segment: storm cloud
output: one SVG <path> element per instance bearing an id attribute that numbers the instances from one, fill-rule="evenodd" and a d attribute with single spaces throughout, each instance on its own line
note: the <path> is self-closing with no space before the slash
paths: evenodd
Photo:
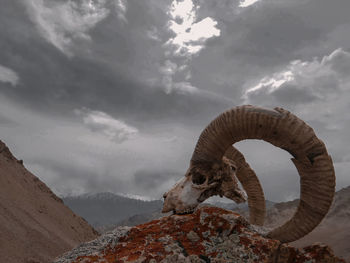
<path id="1" fill-rule="evenodd" d="M 0 0 L 0 137 L 26 165 L 58 194 L 63 194 L 107 191 L 158 198 L 187 170 L 192 152 L 199 134 L 214 117 L 228 108 L 248 103 L 261 106 L 286 108 L 308 122 L 325 143 L 335 162 L 338 189 L 349 185 L 350 156 L 348 149 L 350 86 L 350 18 L 348 14 L 350 2 L 346 0 L 303 0 L 297 1 L 263 0 L 258 1 L 220 0 L 169 0 L 165 1 L 111 0 L 46 0 L 10 1 Z M 253 141 L 239 143 L 238 148 L 242 150 L 262 181 L 267 198 L 277 201 L 289 200 L 299 194 L 298 176 L 288 154 L 265 143 Z"/>

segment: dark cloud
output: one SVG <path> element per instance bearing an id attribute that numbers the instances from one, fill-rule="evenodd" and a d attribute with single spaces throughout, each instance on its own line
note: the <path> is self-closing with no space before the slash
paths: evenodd
<path id="1" fill-rule="evenodd" d="M 148 195 L 154 198 L 161 198 L 163 193 L 167 191 L 177 180 L 181 179 L 184 175 L 184 171 L 175 171 L 167 170 L 167 167 L 164 167 L 164 170 L 162 169 L 147 170 L 147 169 L 137 171 L 134 175 L 133 185 L 134 189 L 138 189 L 138 193 L 142 195 Z"/>
<path id="2" fill-rule="evenodd" d="M 133 119 L 137 121 L 148 119 L 183 120 L 190 123 L 212 112 L 216 113 L 228 107 L 229 103 L 217 96 L 212 97 L 207 94 L 166 94 L 160 85 L 153 86 L 147 82 L 147 75 L 152 74 L 159 78 L 158 68 L 154 69 L 163 55 L 160 44 L 147 37 L 146 31 L 153 25 L 165 24 L 165 15 L 161 13 L 162 9 L 130 0 L 128 4 L 127 24 L 121 24 L 116 15 L 111 15 L 92 30 L 91 35 L 94 44 L 90 48 L 90 56 L 82 52 L 70 58 L 40 36 L 24 10 L 24 6 L 18 4 L 15 9 L 10 3 L 3 8 L 1 16 L 3 29 L 0 33 L 2 39 L 0 59 L 6 61 L 19 75 L 22 83 L 15 89 L 9 89 L 3 90 L 3 94 L 41 111 L 63 112 L 70 115 L 75 108 L 84 107 L 105 111 L 119 117 Z M 12 21 L 15 33 L 4 28 L 11 28 Z M 153 12 L 161 14 L 154 17 L 149 14 Z M 144 77 L 141 72 L 150 70 Z M 12 12 L 6 12 L 7 7 Z"/>
<path id="3" fill-rule="evenodd" d="M 125 7 L 117 6 L 115 1 L 107 1 L 96 9 L 100 19 L 92 20 L 88 15 L 86 2 L 50 1 L 0 1 L 0 64 L 18 74 L 18 82 L 8 83 L 0 82 L 0 131 L 2 137 L 18 155 L 52 187 L 58 189 L 78 188 L 85 191 L 127 191 L 131 193 L 148 195 L 155 184 L 160 184 L 153 195 L 158 195 L 186 170 L 193 148 L 202 129 L 218 114 L 230 107 L 249 102 L 260 105 L 286 107 L 310 123 L 325 142 L 336 162 L 337 174 L 342 185 L 350 184 L 345 172 L 350 166 L 350 158 L 347 152 L 347 136 L 349 129 L 349 78 L 350 18 L 348 14 L 350 2 L 346 0 L 314 0 L 286 1 L 262 0 L 246 8 L 240 8 L 238 0 L 209 1 L 193 0 L 199 7 L 196 12 L 196 23 L 208 18 L 213 20 L 221 34 L 200 41 L 204 48 L 196 54 L 178 57 L 166 42 L 176 34 L 169 28 L 171 0 L 165 1 L 152 0 L 148 1 L 128 0 Z M 271 200 L 287 199 L 299 191 L 291 180 L 294 168 L 285 163 L 273 162 L 269 165 L 256 166 Z M 264 147 L 247 147 L 247 153 L 264 153 Z M 288 71 L 293 72 L 294 78 L 281 82 Z M 110 123 L 96 121 L 93 116 L 101 116 Z M 264 159 L 254 154 L 251 158 L 252 163 Z M 271 151 L 271 159 L 278 158 L 279 153 Z M 56 5 L 65 5 L 61 11 L 52 8 Z M 68 12 L 69 16 L 65 21 L 61 12 Z M 166 71 L 166 65 L 173 65 L 171 72 Z M 265 87 L 254 90 L 260 84 Z"/>
<path id="4" fill-rule="evenodd" d="M 303 107 L 311 105 L 314 103 L 327 103 L 331 104 L 336 102 L 338 96 L 348 96 L 350 83 L 348 78 L 347 69 L 350 65 L 350 53 L 341 49 L 337 49 L 331 53 L 321 58 L 315 58 L 311 61 L 301 61 L 299 60 L 291 62 L 287 67 L 279 72 L 267 77 L 261 79 L 259 83 L 245 92 L 246 101 L 250 103 L 268 106 L 281 104 L 288 108 L 297 110 L 298 106 Z"/>
<path id="5" fill-rule="evenodd" d="M 325 1 L 320 2 L 315 0 L 299 1 L 275 1 L 263 0 L 248 8 L 238 8 L 237 1 L 223 1 L 219 4 L 214 1 L 201 1 L 201 8 L 204 13 L 213 17 L 218 21 L 221 34 L 219 38 L 209 41 L 210 48 L 204 50 L 198 58 L 192 62 L 193 72 L 193 82 L 196 86 L 226 94 L 240 103 L 238 98 L 242 92 L 242 87 L 253 80 L 260 79 L 266 75 L 275 72 L 293 60 L 311 60 L 315 56 L 323 56 L 340 47 L 348 47 L 348 41 L 346 36 L 341 37 L 337 31 L 346 29 L 342 25 L 350 23 L 349 17 L 343 12 L 349 8 L 349 2 L 342 0 L 332 3 Z M 342 43 L 335 40 L 343 38 Z M 329 38 L 334 33 L 338 36 Z"/>
<path id="6" fill-rule="evenodd" d="M 236 57 L 241 60 L 243 60 L 250 64 L 256 64 L 260 66 L 273 65 L 293 59 L 295 51 L 302 47 L 320 39 L 321 35 L 320 31 L 312 27 L 295 15 L 291 14 L 289 10 L 282 7 L 277 7 L 262 3 L 260 9 L 252 9 L 241 14 L 242 18 L 235 27 L 243 27 L 246 32 L 239 32 L 245 35 L 230 44 L 226 50 L 227 57 Z M 235 35 L 234 27 L 230 27 L 227 33 L 229 35 Z"/>
<path id="7" fill-rule="evenodd" d="M 86 193 L 95 193 L 107 191 L 127 194 L 131 190 L 129 182 L 123 181 L 120 177 L 109 174 L 102 174 L 95 171 L 78 166 L 73 163 L 65 163 L 44 158 L 35 161 L 27 160 L 28 164 L 32 167 L 32 171 L 41 174 L 46 173 L 56 175 L 51 177 L 47 176 L 44 180 L 55 192 L 63 195 L 70 194 L 76 195 Z"/>
<path id="8" fill-rule="evenodd" d="M 13 120 L 4 116 L 0 113 L 0 125 L 4 127 L 9 127 L 13 126 L 12 127 L 17 125 L 17 123 Z"/>

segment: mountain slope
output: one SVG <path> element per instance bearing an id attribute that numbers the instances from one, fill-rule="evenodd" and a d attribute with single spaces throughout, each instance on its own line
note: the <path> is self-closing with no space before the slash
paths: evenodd
<path id="1" fill-rule="evenodd" d="M 345 188 L 344 188 L 336 193 L 334 202 L 329 212 L 326 217 L 316 229 L 309 234 L 303 238 L 293 243 L 293 245 L 300 247 L 304 246 L 306 244 L 314 242 L 322 242 L 327 244 L 331 246 L 336 254 L 343 256 L 350 263 L 350 186 Z"/>
<path id="2" fill-rule="evenodd" d="M 335 195 L 334 201 L 327 216 L 323 220 L 312 232 L 299 240 L 292 243 L 291 244 L 298 247 L 302 247 L 316 242 L 322 242 L 332 247 L 335 253 L 343 257 L 350 263 L 350 186 L 337 191 Z M 299 199 L 292 201 L 274 204 L 274 206 L 267 210 L 266 227 L 275 227 L 290 219 L 298 207 Z"/>
<path id="3" fill-rule="evenodd" d="M 11 153 L 4 143 L 0 140 L 0 262 L 15 263 L 28 262 L 48 262 L 57 256 L 83 242 L 97 237 L 96 231 L 84 220 L 75 214 L 67 207 L 63 203 L 47 186 L 25 168 L 22 161 L 18 161 Z"/>
<path id="4" fill-rule="evenodd" d="M 73 211 L 84 218 L 95 227 L 98 227 L 115 224 L 118 222 L 137 214 L 153 213 L 155 211 L 160 211 L 163 203 L 159 200 L 151 201 L 146 201 L 134 199 L 110 193 L 99 193 L 97 194 L 88 194 L 72 197 L 64 197 L 62 198 L 65 204 L 70 207 Z"/>

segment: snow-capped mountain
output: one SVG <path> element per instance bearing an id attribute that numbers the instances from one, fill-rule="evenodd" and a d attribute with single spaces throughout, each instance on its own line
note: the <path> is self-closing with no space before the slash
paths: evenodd
<path id="1" fill-rule="evenodd" d="M 153 212 L 161 210 L 163 202 L 159 200 L 145 201 L 147 200 L 141 200 L 141 197 L 131 198 L 124 195 L 107 192 L 91 194 L 86 194 L 75 196 L 68 196 L 62 198 L 65 204 L 78 214 L 84 218 L 91 224 L 96 227 L 111 225 L 137 214 L 153 213 Z"/>

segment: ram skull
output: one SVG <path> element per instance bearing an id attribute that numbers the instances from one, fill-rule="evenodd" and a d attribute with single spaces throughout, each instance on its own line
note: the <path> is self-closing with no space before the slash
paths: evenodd
<path id="1" fill-rule="evenodd" d="M 239 163 L 235 156 L 231 158 L 225 158 L 226 152 L 237 142 L 247 139 L 259 139 L 268 142 L 289 152 L 300 176 L 300 201 L 296 212 L 290 220 L 269 232 L 266 236 L 285 242 L 292 242 L 304 236 L 310 232 L 320 223 L 327 213 L 332 203 L 335 191 L 335 174 L 332 160 L 328 153 L 324 143 L 317 137 L 312 128 L 296 116 L 282 108 L 266 109 L 248 105 L 233 108 L 221 114 L 204 129 L 199 138 L 192 156 L 189 169 L 184 178 L 173 187 L 165 196 L 163 212 L 173 211 L 177 213 L 185 213 L 192 212 L 196 206 L 207 198 L 213 195 L 225 196 L 239 203 L 246 200 L 244 193 L 238 186 L 236 176 L 240 181 L 248 196 L 249 209 L 255 209 L 254 215 L 259 223 L 263 222 L 265 207 L 261 202 L 264 198 L 254 172 L 245 169 L 246 172 L 240 173 L 238 171 L 248 167 L 243 163 L 233 168 L 232 163 Z"/>
<path id="2" fill-rule="evenodd" d="M 177 214 L 181 214 L 193 212 L 194 209 L 202 202 L 208 198 L 215 195 L 224 196 L 238 203 L 246 202 L 247 198 L 246 193 L 239 187 L 235 172 L 237 168 L 232 161 L 224 157 L 221 163 L 216 163 L 209 168 L 202 168 L 199 166 L 191 166 L 188 170 L 184 178 L 179 181 L 171 190 L 163 195 L 165 201 L 162 212 L 168 212 L 172 211 Z"/>

